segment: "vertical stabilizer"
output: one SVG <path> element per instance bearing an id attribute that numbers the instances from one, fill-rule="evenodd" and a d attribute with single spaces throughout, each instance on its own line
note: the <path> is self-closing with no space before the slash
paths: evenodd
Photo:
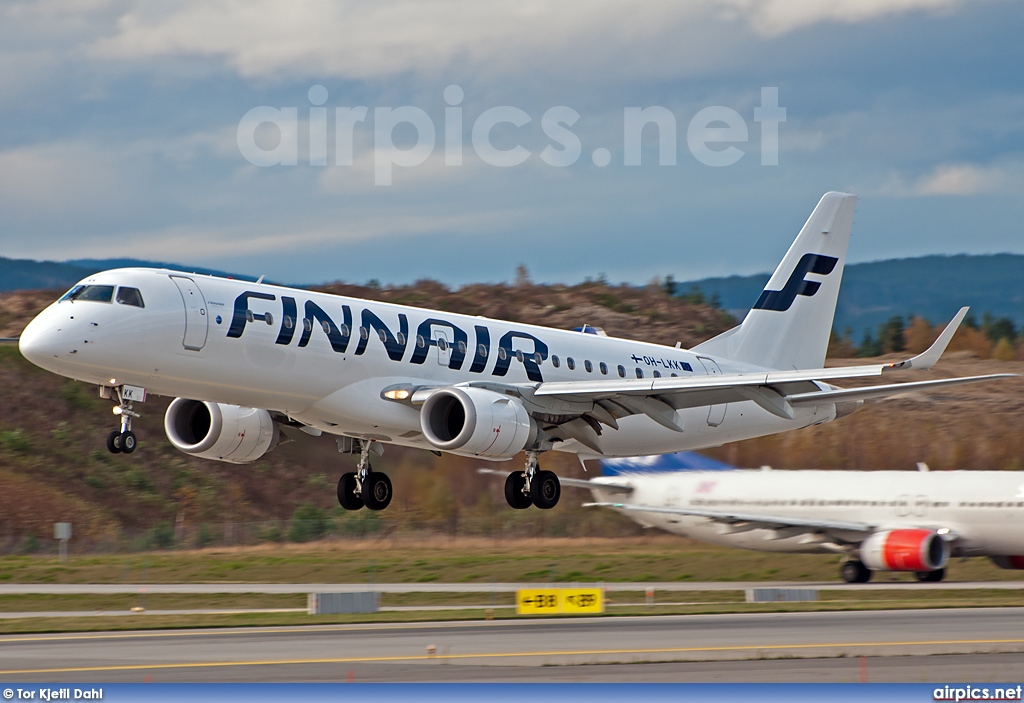
<path id="1" fill-rule="evenodd" d="M 693 348 L 695 352 L 776 369 L 809 369 L 822 367 L 831 331 L 852 223 L 856 196 L 844 193 L 830 192 L 823 196 L 741 325 Z"/>

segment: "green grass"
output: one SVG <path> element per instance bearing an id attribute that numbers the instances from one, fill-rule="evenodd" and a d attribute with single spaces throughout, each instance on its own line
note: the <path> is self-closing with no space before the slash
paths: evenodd
<path id="1" fill-rule="evenodd" d="M 508 540 L 467 539 L 453 542 L 357 540 L 305 545 L 280 545 L 249 548 L 216 548 L 192 551 L 166 551 L 129 555 L 73 555 L 65 566 L 52 557 L 16 555 L 0 557 L 0 582 L 9 583 L 219 583 L 307 583 L 523 582 L 548 583 L 553 577 L 556 582 L 744 581 L 792 581 L 837 582 L 839 557 L 826 555 L 778 555 L 721 548 L 666 536 L 653 536 L 647 539 L 576 539 Z M 951 562 L 946 578 L 959 581 L 1022 580 L 1024 572 L 1000 570 L 984 558 Z M 875 582 L 905 582 L 913 580 L 910 574 L 877 574 Z"/>

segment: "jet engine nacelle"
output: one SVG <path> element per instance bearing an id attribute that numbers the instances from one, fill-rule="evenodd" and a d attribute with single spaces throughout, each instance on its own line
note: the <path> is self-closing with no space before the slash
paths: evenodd
<path id="1" fill-rule="evenodd" d="M 899 571 L 932 571 L 946 567 L 950 554 L 949 544 L 937 532 L 923 529 L 902 529 L 875 533 L 871 535 L 860 545 L 860 557 L 865 566 L 872 570 Z"/>
<path id="2" fill-rule="evenodd" d="M 451 387 L 433 391 L 421 408 L 421 429 L 427 440 L 438 449 L 495 458 L 510 458 L 522 450 L 536 438 L 537 428 L 522 402 L 515 398 L 484 389 Z"/>
<path id="3" fill-rule="evenodd" d="M 165 432 L 172 445 L 182 452 L 203 458 L 236 463 L 247 463 L 257 460 L 273 447 L 278 434 L 277 425 L 266 410 L 178 398 L 169 403 L 164 422 Z"/>

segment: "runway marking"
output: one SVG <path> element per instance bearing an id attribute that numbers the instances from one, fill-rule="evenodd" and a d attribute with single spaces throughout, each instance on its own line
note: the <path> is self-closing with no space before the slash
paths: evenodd
<path id="1" fill-rule="evenodd" d="M 674 654 L 706 652 L 794 650 L 939 645 L 1020 644 L 1024 644 L 1024 639 L 989 639 L 985 640 L 953 640 L 886 642 L 781 644 L 775 645 L 747 645 L 699 647 L 581 650 L 429 655 L 413 655 L 327 658 L 323 659 L 169 663 L 70 667 L 12 670 L 0 670 L 0 676 L 51 673 L 69 673 L 235 667 L 248 666 L 276 666 L 322 664 L 342 664 L 458 660 L 569 656 L 590 656 L 644 654 Z"/>
<path id="2" fill-rule="evenodd" d="M 374 623 L 363 625 L 314 626 L 305 626 L 294 628 L 283 628 L 231 630 L 219 630 L 215 629 L 199 631 L 192 630 L 149 632 L 138 632 L 126 631 L 122 633 L 84 634 L 69 633 L 57 635 L 20 635 L 0 637 L 0 643 L 49 642 L 62 641 L 157 638 L 164 637 L 251 635 L 311 633 L 350 632 L 392 630 L 407 630 L 433 628 L 474 627 L 491 627 L 509 624 L 513 621 L 474 622 L 470 621 L 454 621 L 448 622 L 404 623 L 388 624 Z M 542 622 L 540 619 L 522 622 Z"/>

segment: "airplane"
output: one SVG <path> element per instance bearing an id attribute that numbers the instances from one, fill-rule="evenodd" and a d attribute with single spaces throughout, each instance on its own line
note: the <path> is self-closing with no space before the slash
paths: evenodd
<path id="1" fill-rule="evenodd" d="M 556 473 L 540 469 L 538 456 L 549 451 L 570 452 L 583 459 L 645 455 L 705 447 L 830 422 L 859 409 L 865 399 L 998 378 L 1001 374 L 841 389 L 829 381 L 929 368 L 936 362 L 967 311 L 963 308 L 929 350 L 904 362 L 822 369 L 853 219 L 855 195 L 830 192 L 821 199 L 748 315 L 739 326 L 688 350 L 595 334 L 596 329 L 562 330 L 385 303 L 165 269 L 121 268 L 88 276 L 30 322 L 18 342 L 24 357 L 45 370 L 100 386 L 100 396 L 111 399 L 121 424 L 106 438 L 109 451 L 133 453 L 137 441 L 131 425 L 148 393 L 173 397 L 164 417 L 165 434 L 174 447 L 196 457 L 238 463 L 255 461 L 287 437 L 336 435 L 339 452 L 360 456 L 355 471 L 343 472 L 337 484 L 337 499 L 344 509 L 386 509 L 393 497 L 392 483 L 385 472 L 372 470 L 370 454 L 380 455 L 386 443 L 498 461 L 526 452 L 525 468 L 508 473 L 505 500 L 515 509 L 555 507 L 562 491 Z"/>
<path id="2" fill-rule="evenodd" d="M 640 524 L 709 543 L 751 550 L 785 553 L 829 553 L 843 555 L 839 576 L 848 583 L 867 583 L 876 571 L 913 572 L 920 582 L 942 581 L 950 557 L 986 556 L 1003 569 L 1024 569 L 1024 477 L 1012 471 L 928 471 L 925 464 L 918 464 L 919 471 L 887 471 L 738 469 L 724 465 L 712 469 L 680 470 L 672 465 L 672 457 L 650 457 L 601 463 L 618 467 L 617 473 L 587 480 L 563 479 L 563 484 L 591 489 L 595 500 L 585 506 L 613 508 Z"/>

